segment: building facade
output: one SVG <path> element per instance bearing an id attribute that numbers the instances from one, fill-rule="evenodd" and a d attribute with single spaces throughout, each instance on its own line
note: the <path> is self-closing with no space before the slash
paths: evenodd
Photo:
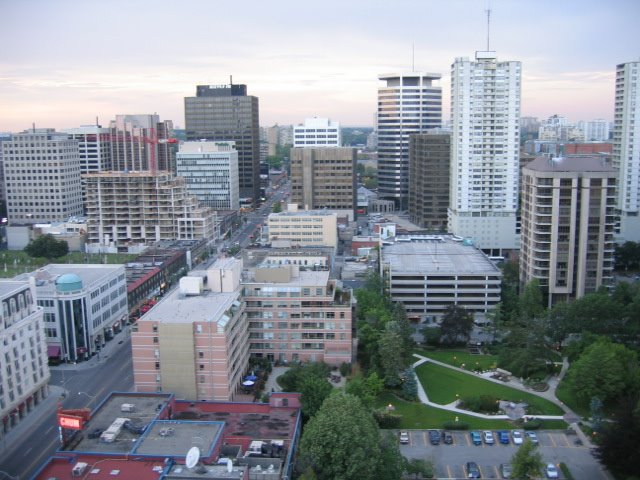
<path id="1" fill-rule="evenodd" d="M 162 122 L 157 114 L 140 114 L 138 115 L 117 115 L 115 120 L 111 121 L 109 125 L 112 169 L 119 172 L 126 171 L 166 171 L 175 172 L 175 162 L 172 145 L 173 123 L 170 119 Z"/>
<path id="2" fill-rule="evenodd" d="M 619 178 L 617 207 L 620 215 L 620 225 L 619 240 L 640 242 L 640 87 L 637 81 L 640 71 L 640 61 L 618 64 L 616 71 L 616 90 L 613 141 L 613 167 L 617 170 Z"/>
<path id="3" fill-rule="evenodd" d="M 292 246 L 304 246 L 315 247 L 326 246 L 335 248 L 337 244 L 337 214 L 321 210 L 299 211 L 294 206 L 289 205 L 290 211 L 270 214 L 268 218 L 268 238 L 270 243 L 279 242 L 286 242 Z"/>
<path id="4" fill-rule="evenodd" d="M 247 320 L 240 285 L 242 262 L 233 258 L 219 260 L 206 272 L 198 276 L 183 277 L 180 281 L 180 288 L 174 290 L 138 320 L 132 329 L 132 342 L 134 381 L 136 391 L 143 392 L 163 391 L 173 393 L 179 398 L 230 401 L 241 391 L 242 375 L 247 372 L 249 358 Z"/>
<path id="5" fill-rule="evenodd" d="M 67 129 L 63 130 L 70 138 L 78 142 L 80 165 L 81 174 L 102 172 L 112 170 L 111 153 L 111 137 L 109 128 L 103 128 L 99 125 L 85 125 L 77 128 Z"/>
<path id="6" fill-rule="evenodd" d="M 475 322 L 485 322 L 487 314 L 501 301 L 501 270 L 484 254 L 469 242 L 459 237 L 427 235 L 397 236 L 395 243 L 388 245 L 383 242 L 380 268 L 381 274 L 389 290 L 391 301 L 403 303 L 408 317 L 413 320 L 431 323 L 437 322 L 451 305 L 462 307 L 473 314 Z"/>
<path id="7" fill-rule="evenodd" d="M 433 232 L 447 232 L 447 211 L 449 204 L 449 175 L 451 148 L 451 132 L 440 131 L 436 129 L 423 134 L 415 134 L 410 136 L 409 162 L 409 215 L 412 222 Z"/>
<path id="8" fill-rule="evenodd" d="M 578 126 L 583 132 L 584 140 L 587 142 L 606 142 L 609 140 L 610 128 L 609 122 L 603 119 L 594 119 L 596 120 L 578 122 Z"/>
<path id="9" fill-rule="evenodd" d="M 321 118 L 315 117 L 305 119 L 304 124 L 300 124 L 293 127 L 293 147 L 305 148 L 306 147 L 341 147 L 341 134 L 339 122 L 334 122 L 327 118 Z"/>
<path id="10" fill-rule="evenodd" d="M 197 85 L 196 97 L 185 97 L 185 113 L 186 137 L 188 141 L 195 141 L 203 139 L 211 141 L 233 141 L 238 152 L 239 177 L 240 195 L 244 198 L 251 198 L 254 202 L 260 197 L 260 147 L 259 124 L 259 104 L 258 97 L 247 95 L 247 86 L 230 84 L 217 86 Z"/>
<path id="11" fill-rule="evenodd" d="M 30 281 L 0 280 L 0 297 L 2 304 L 0 327 L 0 354 L 2 369 L 0 373 L 0 418 L 2 422 L 0 429 L 0 439 L 19 422 L 42 400 L 48 395 L 48 384 L 50 376 L 47 358 L 47 350 L 43 320 L 43 310 L 36 304 L 35 287 Z"/>
<path id="12" fill-rule="evenodd" d="M 249 348 L 251 355 L 284 364 L 311 361 L 320 361 L 337 366 L 343 363 L 352 363 L 352 308 L 350 291 L 343 291 L 336 280 L 330 279 L 328 259 L 321 255 L 290 254 L 292 255 L 267 257 L 262 264 L 243 272 L 243 298 L 245 302 L 249 324 Z"/>
<path id="13" fill-rule="evenodd" d="M 353 215 L 356 205 L 357 192 L 356 187 L 356 149 L 340 147 L 306 148 L 294 148 L 290 150 L 291 166 L 291 201 L 306 209 L 350 210 Z"/>
<path id="14" fill-rule="evenodd" d="M 67 221 L 69 217 L 82 215 L 83 207 L 80 160 L 78 142 L 68 138 L 68 134 L 57 132 L 52 129 L 37 129 L 13 135 L 10 141 L 2 142 L 7 206 L 9 224 L 24 224 L 45 223 L 53 221 Z"/>
<path id="15" fill-rule="evenodd" d="M 616 171 L 599 157 L 540 157 L 529 163 L 523 170 L 522 191 L 522 228 L 520 258 L 520 283 L 524 285 L 534 279 L 538 279 L 543 290 L 548 296 L 548 306 L 595 292 L 601 285 L 609 285 L 613 282 L 614 253 L 614 230 L 616 219 Z"/>
<path id="16" fill-rule="evenodd" d="M 176 169 L 177 175 L 185 178 L 187 189 L 189 193 L 197 198 L 200 204 L 215 210 L 239 210 L 239 186 L 238 153 L 235 149 L 234 142 L 215 142 L 202 141 L 198 142 L 185 142 L 181 144 L 176 160 Z"/>
<path id="17" fill-rule="evenodd" d="M 519 245 L 517 232 L 518 186 L 519 171 L 521 63 L 514 61 L 498 61 L 494 51 L 478 51 L 474 62 L 466 58 L 457 58 L 451 68 L 451 100 L 452 142 L 449 220 L 449 231 L 459 236 L 471 238 L 481 249 L 500 255 L 503 250 L 517 249 Z"/>
<path id="18" fill-rule="evenodd" d="M 129 251 L 134 253 L 149 244 L 164 240 L 191 240 L 205 238 L 211 240 L 215 240 L 215 210 L 199 206 L 197 199 L 187 192 L 185 179 L 166 172 L 153 172 L 110 172 L 85 175 L 87 190 L 87 246 L 93 251 Z"/>
<path id="19" fill-rule="evenodd" d="M 394 73 L 381 75 L 377 78 L 387 84 L 378 89 L 377 127 L 378 145 L 378 192 L 381 199 L 392 200 L 396 203 L 396 207 L 401 210 L 408 210 L 409 170 L 409 135 L 420 133 L 432 128 L 440 127 L 442 122 L 442 89 L 434 83 L 441 78 L 441 74 L 410 72 L 412 73 Z"/>

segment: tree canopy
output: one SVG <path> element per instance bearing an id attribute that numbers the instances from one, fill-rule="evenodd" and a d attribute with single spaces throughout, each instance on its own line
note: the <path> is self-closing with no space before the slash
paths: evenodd
<path id="1" fill-rule="evenodd" d="M 513 456 L 511 460 L 512 468 L 512 472 L 511 477 L 515 479 L 531 479 L 540 477 L 544 464 L 542 460 L 542 457 L 536 446 L 528 439 L 526 439 Z"/>
<path id="2" fill-rule="evenodd" d="M 45 234 L 47 235 L 42 235 L 33 240 L 24 248 L 24 252 L 33 257 L 43 257 L 49 259 L 59 258 L 69 253 L 68 243 L 63 240 L 57 240 L 52 234 Z"/>
<path id="3" fill-rule="evenodd" d="M 467 342 L 474 325 L 473 313 L 468 311 L 463 307 L 456 305 L 448 305 L 440 323 L 441 335 L 441 342 L 445 344 L 451 345 L 459 343 Z"/>

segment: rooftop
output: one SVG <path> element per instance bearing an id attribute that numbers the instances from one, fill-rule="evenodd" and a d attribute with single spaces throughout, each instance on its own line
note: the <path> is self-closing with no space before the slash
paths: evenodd
<path id="1" fill-rule="evenodd" d="M 94 284 L 100 281 L 107 276 L 112 275 L 117 271 L 123 269 L 122 265 L 79 264 L 78 264 L 48 264 L 34 271 L 18 275 L 13 280 L 26 281 L 31 277 L 35 277 L 37 290 L 42 294 L 55 293 L 55 283 L 58 278 L 66 275 L 73 274 L 80 278 L 85 289 L 89 289 L 93 288 Z"/>
<path id="2" fill-rule="evenodd" d="M 538 157 L 527 164 L 524 168 L 535 171 L 550 172 L 600 172 L 615 173 L 613 167 L 600 156 L 573 156 L 551 158 L 546 156 Z"/>
<path id="3" fill-rule="evenodd" d="M 498 267 L 485 256 L 482 252 L 472 245 L 464 245 L 460 237 L 423 235 L 417 236 L 397 237 L 395 244 L 383 244 L 382 255 L 382 262 L 390 265 L 393 272 L 404 273 L 414 272 L 422 274 L 446 275 L 459 274 L 494 275 L 500 273 Z"/>

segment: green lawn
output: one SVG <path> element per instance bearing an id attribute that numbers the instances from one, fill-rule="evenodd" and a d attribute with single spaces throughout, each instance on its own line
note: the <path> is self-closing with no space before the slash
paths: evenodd
<path id="1" fill-rule="evenodd" d="M 467 350 L 426 350 L 422 349 L 415 352 L 416 353 L 453 366 L 460 367 L 464 364 L 466 369 L 473 370 L 479 369 L 482 370 L 488 370 L 497 367 L 498 356 L 488 354 L 474 355 L 470 354 Z"/>
<path id="2" fill-rule="evenodd" d="M 416 368 L 416 373 L 430 400 L 435 403 L 442 404 L 448 404 L 455 401 L 458 394 L 460 399 L 469 396 L 478 396 L 482 394 L 490 395 L 502 400 L 527 403 L 530 407 L 527 414 L 562 415 L 563 411 L 560 407 L 545 399 L 535 395 L 482 379 L 474 375 L 460 372 L 452 369 L 427 362 Z"/>

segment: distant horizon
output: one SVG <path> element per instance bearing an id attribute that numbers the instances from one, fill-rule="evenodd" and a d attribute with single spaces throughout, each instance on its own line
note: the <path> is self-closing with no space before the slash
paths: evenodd
<path id="1" fill-rule="evenodd" d="M 248 0 L 238 21 L 215 21 L 238 17 L 235 4 L 190 0 L 183 0 L 179 6 L 167 0 L 157 0 L 151 5 L 140 0 L 112 0 L 106 9 L 103 4 L 73 0 L 32 0 L 25 2 L 2 0 L 4 22 L 0 40 L 6 47 L 0 60 L 0 131 L 17 132 L 30 128 L 33 122 L 60 130 L 94 123 L 97 115 L 105 125 L 118 114 L 157 113 L 161 119 L 184 125 L 184 97 L 195 96 L 197 84 L 228 84 L 230 76 L 260 100 L 260 125 L 295 125 L 312 116 L 328 117 L 345 125 L 373 126 L 377 105 L 378 75 L 387 72 L 420 71 L 441 73 L 443 121 L 449 121 L 450 67 L 457 57 L 470 57 L 487 47 L 486 0 L 458 0 L 446 3 L 433 0 L 401 0 L 393 7 L 363 0 L 325 0 L 323 7 L 289 0 L 277 0 L 276 5 L 256 0 Z M 558 2 L 554 0 L 491 0 L 490 49 L 497 52 L 498 61 L 511 60 L 522 62 L 521 116 L 544 119 L 558 113 L 572 122 L 599 119 L 613 121 L 616 65 L 638 59 L 636 24 L 640 14 L 640 2 L 629 0 Z"/>

